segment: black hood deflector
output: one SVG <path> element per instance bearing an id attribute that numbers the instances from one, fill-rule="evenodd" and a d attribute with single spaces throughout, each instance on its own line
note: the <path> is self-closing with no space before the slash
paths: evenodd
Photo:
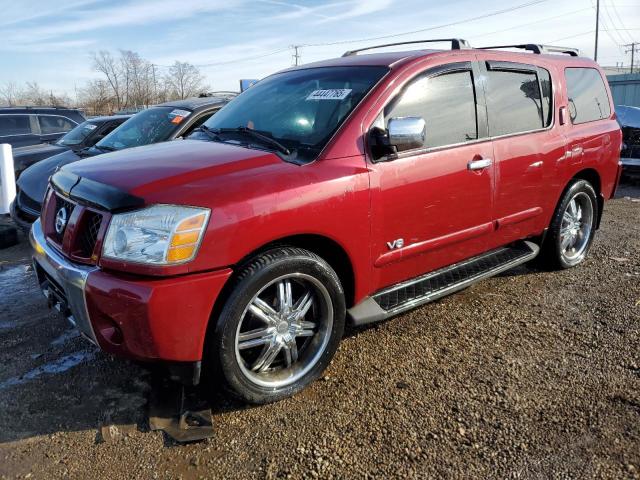
<path id="1" fill-rule="evenodd" d="M 113 212 L 144 207 L 144 199 L 130 194 L 122 190 L 84 177 L 80 177 L 70 172 L 60 170 L 53 175 L 50 181 L 53 188 L 61 194 L 74 200 L 84 204 L 89 204 L 95 207 Z"/>

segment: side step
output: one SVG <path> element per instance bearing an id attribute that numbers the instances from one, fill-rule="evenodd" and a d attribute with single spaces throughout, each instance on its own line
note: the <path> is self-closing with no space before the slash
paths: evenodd
<path id="1" fill-rule="evenodd" d="M 380 321 L 415 307 L 435 300 L 465 288 L 483 279 L 491 277 L 531 260 L 539 254 L 539 247 L 534 243 L 527 241 L 522 241 L 507 247 L 503 247 L 453 265 L 395 285 L 382 290 L 367 298 L 352 308 L 348 312 L 354 324 L 359 325 Z"/>

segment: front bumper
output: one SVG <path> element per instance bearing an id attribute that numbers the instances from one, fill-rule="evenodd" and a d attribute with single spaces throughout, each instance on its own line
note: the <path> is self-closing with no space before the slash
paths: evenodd
<path id="1" fill-rule="evenodd" d="M 10 215 L 15 224 L 20 227 L 23 231 L 27 232 L 30 230 L 31 226 L 35 220 L 39 217 L 39 213 L 24 209 L 19 203 L 17 198 L 11 203 L 10 208 Z"/>
<path id="2" fill-rule="evenodd" d="M 30 231 L 29 237 L 33 252 L 34 269 L 41 289 L 49 301 L 49 305 L 57 309 L 73 324 L 78 328 L 83 335 L 95 344 L 98 342 L 89 317 L 84 293 L 89 274 L 98 269 L 94 267 L 72 264 L 47 243 L 39 218 L 34 223 Z"/>
<path id="3" fill-rule="evenodd" d="M 232 272 L 229 268 L 208 272 L 164 278 L 141 277 L 117 272 L 108 272 L 94 266 L 79 265 L 70 261 L 48 244 L 38 219 L 31 228 L 30 239 L 33 250 L 34 267 L 41 287 L 51 305 L 57 308 L 80 330 L 83 335 L 108 353 L 144 361 L 162 361 L 177 365 L 200 363 L 202 358 L 207 330 L 215 302 Z"/>

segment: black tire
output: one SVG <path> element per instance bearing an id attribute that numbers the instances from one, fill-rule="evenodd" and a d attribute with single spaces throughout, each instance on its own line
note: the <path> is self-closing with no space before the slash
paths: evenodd
<path id="1" fill-rule="evenodd" d="M 313 253 L 303 249 L 290 247 L 281 247 L 263 253 L 240 269 L 231 286 L 228 297 L 215 324 L 215 329 L 208 342 L 206 357 L 212 376 L 210 383 L 215 392 L 221 384 L 228 393 L 243 401 L 254 404 L 266 404 L 294 395 L 319 377 L 331 361 L 343 336 L 346 312 L 344 292 L 338 277 L 328 263 Z M 294 342 L 304 342 L 299 352 L 295 345 L 296 360 L 292 356 L 286 345 L 273 362 L 280 362 L 280 368 L 270 368 L 264 373 L 255 373 L 256 364 L 250 365 L 242 356 L 246 350 L 240 350 L 241 329 L 246 334 L 243 322 L 259 322 L 261 318 L 248 309 L 257 296 L 267 295 L 273 289 L 278 296 L 280 284 L 284 281 L 289 283 L 289 292 L 293 292 L 295 287 L 304 289 L 304 283 L 291 286 L 294 282 L 309 282 L 309 291 L 312 298 L 310 310 L 302 315 L 300 322 L 310 317 L 304 315 L 313 314 L 312 320 L 317 318 L 316 332 L 305 338 L 293 335 Z M 267 385 L 255 383 L 262 381 L 261 375 L 285 375 L 289 376 Z M 258 360 L 272 343 L 266 343 L 248 348 L 249 354 L 259 350 Z M 272 308 L 280 315 L 280 301 L 276 296 Z M 252 331 L 276 328 L 265 322 L 264 327 Z M 273 334 L 273 343 L 280 331 L 276 330 Z M 297 303 L 304 303 L 300 294 Z M 276 386 L 277 381 L 286 383 Z M 288 298 L 293 299 L 294 295 L 290 294 Z M 296 375 L 302 376 L 293 381 Z M 309 363 L 304 364 L 306 357 Z"/>
<path id="2" fill-rule="evenodd" d="M 594 237 L 598 215 L 598 204 L 596 194 L 591 184 L 587 180 L 575 179 L 568 185 L 555 211 L 536 263 L 543 268 L 554 270 L 568 269 L 576 266 L 583 262 L 591 246 Z M 584 246 L 572 256 L 565 253 L 562 243 L 561 231 L 563 222 L 563 217 L 573 198 L 579 198 L 581 202 L 590 199 L 591 209 L 591 220 L 583 223 L 589 226 L 588 238 L 585 234 Z"/>
<path id="3" fill-rule="evenodd" d="M 15 245 L 19 243 L 18 234 L 16 228 L 10 225 L 0 224 L 0 249 L 8 248 Z"/>

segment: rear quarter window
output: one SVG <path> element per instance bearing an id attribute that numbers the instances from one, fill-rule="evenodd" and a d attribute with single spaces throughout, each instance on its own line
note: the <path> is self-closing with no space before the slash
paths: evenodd
<path id="1" fill-rule="evenodd" d="M 31 129 L 29 117 L 28 115 L 0 115 L 0 136 L 22 135 L 27 134 L 31 134 Z"/>
<path id="2" fill-rule="evenodd" d="M 578 124 L 590 122 L 608 118 L 611 113 L 609 99 L 604 82 L 598 70 L 591 68 L 578 68 L 572 67 L 565 69 L 566 85 L 567 83 L 568 106 L 571 120 L 573 124 Z"/>
<path id="3" fill-rule="evenodd" d="M 60 116 L 50 115 L 52 116 L 38 116 L 38 120 L 40 125 L 41 133 L 45 135 L 48 134 L 54 134 L 67 132 L 73 129 L 76 125 L 70 120 Z"/>

